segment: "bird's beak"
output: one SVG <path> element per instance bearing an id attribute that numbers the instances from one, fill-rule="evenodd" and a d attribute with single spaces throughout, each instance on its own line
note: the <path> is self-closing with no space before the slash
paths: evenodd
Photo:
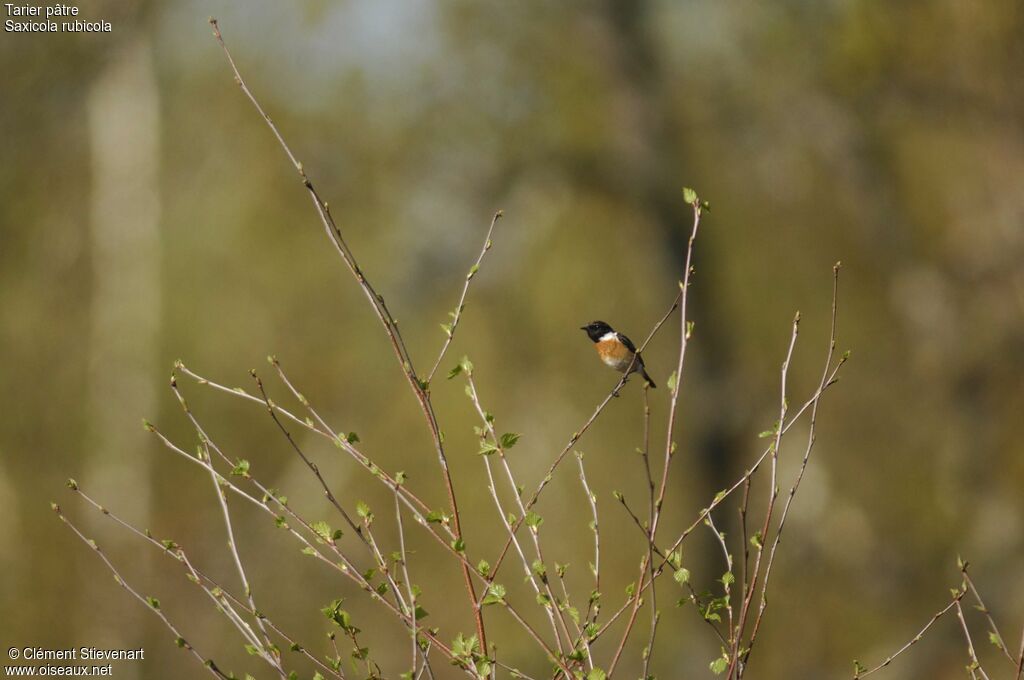
<path id="1" fill-rule="evenodd" d="M 587 326 L 582 326 L 581 328 L 580 326 L 580 330 L 587 330 Z"/>

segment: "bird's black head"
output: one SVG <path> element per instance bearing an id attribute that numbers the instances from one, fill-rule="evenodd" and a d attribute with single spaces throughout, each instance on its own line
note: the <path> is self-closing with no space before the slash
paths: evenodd
<path id="1" fill-rule="evenodd" d="M 592 341 L 596 342 L 603 336 L 608 333 L 613 331 L 610 325 L 603 321 L 594 321 L 580 328 L 584 330 Z"/>

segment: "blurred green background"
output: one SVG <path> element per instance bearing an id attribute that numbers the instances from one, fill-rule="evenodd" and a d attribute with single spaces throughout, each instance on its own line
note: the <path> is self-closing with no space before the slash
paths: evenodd
<path id="1" fill-rule="evenodd" d="M 202 671 L 47 509 L 56 499 L 221 667 L 270 677 L 173 563 L 89 510 L 62 487 L 69 475 L 118 514 L 182 544 L 195 560 L 230 583 L 234 577 L 209 479 L 165 450 L 138 425 L 146 416 L 190 451 L 196 441 L 165 382 L 175 359 L 225 384 L 250 387 L 247 372 L 273 353 L 336 428 L 360 433 L 364 449 L 438 507 L 445 502 L 426 429 L 368 305 L 324 237 L 308 198 L 269 131 L 239 92 L 205 21 L 216 15 L 243 73 L 332 207 L 354 251 L 399 320 L 419 368 L 430 367 L 443 339 L 443 323 L 495 209 L 505 210 L 444 369 L 470 354 L 483 398 L 503 429 L 524 433 L 512 463 L 528 489 L 614 383 L 577 327 L 600 317 L 640 342 L 674 296 L 690 217 L 678 189 L 691 184 L 713 205 L 698 242 L 691 317 L 696 320 L 663 535 L 670 537 L 760 452 L 757 435 L 777 418 L 778 371 L 795 309 L 805 316 L 791 380 L 794 400 L 804 399 L 817 380 L 825 349 L 832 262 L 842 260 L 840 348 L 854 351 L 842 380 L 822 406 L 817 447 L 776 564 L 771 605 L 750 672 L 757 678 L 849 677 L 853 657 L 875 664 L 915 634 L 958 582 L 955 556 L 963 554 L 1014 648 L 1024 621 L 1024 445 L 1017 429 L 1024 405 L 1024 7 L 1016 0 L 693 2 L 607 0 L 600 2 L 108 2 L 91 2 L 82 15 L 112 21 L 112 35 L 3 35 L 0 39 L 0 353 L 0 640 L 8 645 L 146 647 L 148 662 L 117 664 L 117 678 L 196 678 Z M 327 652 L 321 605 L 343 596 L 389 678 L 407 667 L 406 635 L 347 584 L 301 555 L 293 540 L 235 502 L 240 543 L 261 609 L 317 652 Z M 608 604 L 617 603 L 640 558 L 643 542 L 610 493 L 617 488 L 642 506 L 639 388 L 633 381 L 581 442 L 600 504 Z M 331 517 L 312 479 L 261 409 L 181 381 L 194 409 L 220 445 L 312 517 Z M 472 430 L 477 421 L 459 381 L 436 381 L 433 391 L 463 509 L 470 556 L 492 559 L 501 537 Z M 572 588 L 588 593 L 589 520 L 577 477 L 567 465 L 540 502 L 549 561 L 569 562 Z M 719 649 L 710 631 L 666 583 L 655 673 L 664 678 L 703 677 Z M 472 628 L 452 563 L 420 536 L 412 541 L 412 571 L 431 619 L 447 639 Z M 884 677 L 961 678 L 968 657 L 954 619 L 946 619 Z M 389 497 L 334 448 L 301 436 L 348 507 L 363 499 L 377 510 L 382 539 L 394 550 Z M 678 332 L 673 321 L 648 349 L 656 431 L 662 431 Z M 492 638 L 508 634 L 500 657 L 537 673 L 545 666 L 506 616 L 492 612 Z M 709 535 L 696 534 L 684 556 L 697 581 L 709 587 L 724 569 Z M 1000 670 L 977 612 L 970 612 L 983 661 Z M 637 677 L 646 617 L 621 673 Z M 513 563 L 505 579 L 525 609 L 534 609 Z M 792 475 L 802 447 L 783 450 L 783 471 Z M 731 535 L 737 512 L 730 502 L 719 521 Z"/>

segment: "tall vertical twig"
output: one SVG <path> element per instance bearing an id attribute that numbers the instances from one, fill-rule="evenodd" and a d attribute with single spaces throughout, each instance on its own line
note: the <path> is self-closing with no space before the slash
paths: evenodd
<path id="1" fill-rule="evenodd" d="M 355 278 L 384 328 L 404 375 L 420 406 L 427 423 L 438 459 L 452 514 L 452 527 L 458 541 L 462 539 L 461 521 L 454 484 L 451 476 L 440 430 L 428 391 L 429 383 L 418 377 L 397 325 L 382 296 L 373 287 L 355 259 L 331 213 L 328 204 L 323 200 L 275 124 L 257 100 L 243 79 L 224 41 L 216 19 L 211 17 L 210 22 L 216 39 L 224 52 L 240 88 L 267 124 L 298 173 L 309 194 L 326 233 L 340 256 Z M 481 609 L 478 604 L 470 568 L 463 564 L 462 573 L 482 649 L 487 649 L 486 631 Z"/>
<path id="2" fill-rule="evenodd" d="M 175 637 L 177 644 L 193 655 L 212 675 L 223 680 L 228 680 L 228 676 L 223 673 L 211 658 L 206 657 L 200 653 L 184 638 L 180 632 L 170 621 L 154 600 L 142 596 L 124 580 L 120 573 L 110 560 L 94 540 L 88 538 L 63 514 L 61 507 L 54 503 L 50 506 L 58 517 L 72 532 L 98 555 L 112 573 L 117 584 L 129 593 L 134 598 L 153 612 L 171 632 Z"/>
<path id="3" fill-rule="evenodd" d="M 663 466 L 658 496 L 654 504 L 654 513 L 649 529 L 650 543 L 656 543 L 657 531 L 666 492 L 671 461 L 675 450 L 674 433 L 677 413 L 678 399 L 682 383 L 685 357 L 692 330 L 691 324 L 687 318 L 687 299 L 693 271 L 692 258 L 702 213 L 702 201 L 694 194 L 691 201 L 693 219 L 689 237 L 687 241 L 684 276 L 680 284 L 680 348 L 671 391 Z M 643 583 L 651 561 L 649 552 L 643 558 L 634 594 L 631 614 L 608 671 L 611 676 L 619 661 L 636 619 L 636 615 L 642 601 Z M 650 582 L 653 588 L 654 577 Z"/>
<path id="4" fill-rule="evenodd" d="M 459 300 L 452 315 L 452 321 L 448 324 L 441 324 L 447 336 L 438 355 L 426 379 L 427 384 L 431 383 L 437 370 L 449 348 L 461 319 L 470 285 L 478 271 L 484 257 L 491 247 L 492 243 L 491 237 L 497 222 L 503 215 L 503 211 L 499 210 L 494 215 L 487 232 L 483 246 L 476 260 L 465 277 L 465 279 Z"/>
<path id="5" fill-rule="evenodd" d="M 787 497 L 771 547 L 764 575 L 758 612 L 754 622 L 744 657 L 744 662 L 753 648 L 767 605 L 767 590 L 776 554 L 791 506 L 804 476 L 816 439 L 816 428 L 819 402 L 815 402 L 811 409 L 807 442 L 799 471 Z M 818 391 L 822 390 L 829 379 L 836 343 L 836 333 L 838 302 L 838 285 L 841 263 L 837 262 L 833 267 L 833 280 L 830 322 L 830 332 L 825 361 L 818 387 Z M 762 536 L 762 549 L 767 537 Z"/>

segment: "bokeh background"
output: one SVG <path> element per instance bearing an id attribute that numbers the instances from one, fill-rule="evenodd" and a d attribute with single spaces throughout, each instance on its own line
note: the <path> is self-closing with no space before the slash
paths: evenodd
<path id="1" fill-rule="evenodd" d="M 853 657 L 874 664 L 903 644 L 948 598 L 962 554 L 1014 648 L 1024 621 L 1024 447 L 1019 429 L 1024 400 L 1024 10 L 1017 0 L 689 2 L 615 0 L 559 3 L 380 0 L 373 2 L 90 2 L 82 15 L 112 21 L 112 35 L 4 35 L 0 41 L 0 353 L 0 641 L 20 645 L 146 647 L 148 662 L 117 664 L 118 678 L 197 678 L 202 671 L 47 509 L 56 499 L 221 667 L 268 676 L 175 565 L 78 503 L 62 486 L 69 475 L 118 513 L 182 544 L 196 560 L 230 583 L 233 574 L 209 479 L 159 446 L 138 424 L 146 416 L 189 450 L 196 442 L 166 384 L 174 359 L 229 385 L 246 385 L 272 352 L 338 429 L 359 431 L 365 450 L 439 506 L 445 501 L 424 425 L 370 309 L 324 237 L 307 197 L 274 139 L 236 87 L 205 21 L 216 14 L 243 73 L 329 201 L 359 259 L 400 320 L 417 364 L 429 367 L 444 337 L 440 329 L 495 209 L 505 210 L 444 371 L 465 353 L 475 361 L 481 394 L 503 429 L 524 433 L 512 465 L 531 489 L 552 457 L 614 383 L 577 327 L 601 317 L 640 341 L 675 295 L 689 216 L 679 187 L 693 185 L 712 206 L 698 243 L 691 315 L 696 320 L 664 536 L 671 536 L 752 460 L 776 416 L 778 372 L 795 309 L 805 317 L 791 381 L 795 401 L 813 389 L 824 356 L 832 263 L 843 260 L 839 343 L 853 358 L 820 414 L 818 446 L 781 549 L 768 616 L 750 671 L 758 678 L 849 677 Z M 236 520 L 260 607 L 314 650 L 327 651 L 320 605 L 342 596 L 389 678 L 405 670 L 407 642 L 400 629 L 261 517 L 239 507 Z M 633 382 L 582 442 L 602 512 L 608 611 L 638 563 L 643 543 L 610 494 L 616 488 L 642 505 L 639 390 Z M 262 410 L 182 381 L 194 409 L 223 447 L 312 516 L 330 517 L 312 479 Z M 476 421 L 459 381 L 433 387 L 464 509 L 469 553 L 492 559 L 501 537 L 471 430 Z M 589 521 L 577 478 L 567 466 L 540 503 L 550 561 L 569 562 L 571 586 L 586 593 Z M 659 677 L 704 677 L 718 650 L 713 636 L 690 608 L 675 609 L 669 583 L 655 669 Z M 411 566 L 432 622 L 448 637 L 470 629 L 457 570 L 421 537 Z M 967 657 L 955 620 L 947 619 L 885 674 L 900 678 L 962 678 Z M 332 447 L 302 437 L 349 508 L 362 498 L 388 518 L 389 498 Z M 710 587 L 724 568 L 709 535 L 697 534 L 684 556 L 697 581 Z M 544 666 L 505 616 L 492 612 L 493 637 L 508 633 L 501 657 L 536 673 Z M 647 351 L 648 368 L 663 385 L 678 341 L 674 322 Z M 1006 672 L 972 611 L 981 659 Z M 664 426 L 667 389 L 652 392 L 656 432 Z M 639 675 L 639 644 L 628 651 L 622 676 Z M 737 513 L 730 503 L 719 520 L 731 535 Z M 802 450 L 783 451 L 787 475 Z M 524 588 L 509 564 L 509 588 Z"/>

